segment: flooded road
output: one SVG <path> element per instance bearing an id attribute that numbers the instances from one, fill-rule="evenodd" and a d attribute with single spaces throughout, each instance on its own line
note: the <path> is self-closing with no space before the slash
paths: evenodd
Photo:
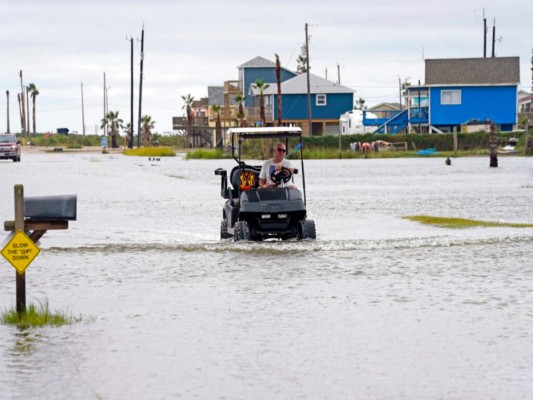
<path id="1" fill-rule="evenodd" d="M 78 219 L 65 231 L 50 231 L 40 240 L 41 253 L 26 272 L 28 303 L 47 300 L 52 309 L 83 316 L 83 322 L 64 327 L 21 330 L 0 324 L 0 399 L 372 399 L 528 399 L 533 391 L 533 335 L 533 228 L 501 228 L 445 229 L 413 223 L 401 217 L 416 214 L 458 217 L 507 222 L 533 222 L 533 163 L 530 158 L 500 158 L 500 168 L 489 168 L 489 157 L 454 159 L 451 167 L 442 159 L 329 160 L 305 162 L 308 216 L 316 221 L 317 241 L 244 243 L 218 240 L 223 200 L 220 196 L 220 178 L 212 173 L 216 167 L 232 168 L 233 160 L 187 161 L 180 157 L 151 161 L 141 158 L 96 154 L 27 154 L 20 163 L 0 162 L 0 222 L 13 219 L 13 185 L 23 183 L 26 196 L 78 194 Z M 2 259 L 0 266 L 0 309 L 12 309 L 15 299 L 15 270 Z"/>

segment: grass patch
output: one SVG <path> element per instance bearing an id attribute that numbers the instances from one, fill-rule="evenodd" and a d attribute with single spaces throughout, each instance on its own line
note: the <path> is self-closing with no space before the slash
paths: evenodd
<path id="1" fill-rule="evenodd" d="M 16 310 L 11 310 L 3 312 L 0 319 L 3 324 L 10 325 L 15 325 L 20 328 L 35 327 L 41 327 L 46 325 L 55 326 L 59 326 L 68 325 L 75 322 L 79 322 L 83 319 L 80 317 L 74 317 L 61 312 L 50 312 L 48 301 L 45 301 L 36 306 L 32 304 L 28 306 L 25 312 L 19 315 Z"/>
<path id="2" fill-rule="evenodd" d="M 129 149 L 124 149 L 124 155 L 133 156 L 159 157 L 171 157 L 176 156 L 175 152 L 172 148 L 166 147 L 143 147 L 145 148 Z"/>
<path id="3" fill-rule="evenodd" d="M 433 225 L 446 228 L 455 228 L 459 229 L 477 227 L 501 227 L 524 228 L 533 227 L 533 224 L 517 223 L 505 223 L 475 220 L 469 219 L 457 218 L 439 217 L 419 215 L 409 216 L 403 217 L 403 219 L 408 219 L 412 221 L 419 222 L 424 224 Z"/>
<path id="4" fill-rule="evenodd" d="M 196 150 L 192 150 L 194 151 L 187 152 L 186 158 L 187 160 L 192 159 L 218 159 L 225 158 L 222 149 L 200 149 Z"/>

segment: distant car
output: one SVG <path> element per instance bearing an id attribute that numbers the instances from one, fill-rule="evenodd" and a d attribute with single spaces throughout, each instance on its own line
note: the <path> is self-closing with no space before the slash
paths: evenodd
<path id="1" fill-rule="evenodd" d="M 11 159 L 15 162 L 20 162 L 21 158 L 21 154 L 20 141 L 18 141 L 15 135 L 9 134 L 0 134 L 0 159 Z"/>

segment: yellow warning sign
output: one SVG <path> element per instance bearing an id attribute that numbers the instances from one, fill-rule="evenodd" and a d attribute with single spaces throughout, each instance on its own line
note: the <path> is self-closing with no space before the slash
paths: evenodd
<path id="1" fill-rule="evenodd" d="M 40 252 L 39 248 L 22 230 L 18 230 L 9 241 L 6 246 L 2 249 L 1 253 L 6 259 L 21 275 L 25 270 Z"/>

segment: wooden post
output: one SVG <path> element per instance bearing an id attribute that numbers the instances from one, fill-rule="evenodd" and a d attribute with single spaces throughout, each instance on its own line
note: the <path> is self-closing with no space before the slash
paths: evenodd
<path id="1" fill-rule="evenodd" d="M 524 155 L 528 155 L 528 137 L 529 123 L 529 119 L 528 119 L 525 124 L 525 151 Z"/>
<path id="2" fill-rule="evenodd" d="M 342 154 L 341 139 L 342 135 L 340 129 L 339 130 L 339 159 L 342 159 Z"/>
<path id="3" fill-rule="evenodd" d="M 490 156 L 490 167 L 498 167 L 497 148 L 497 143 L 495 126 L 493 121 L 491 121 L 490 124 L 489 146 Z"/>
<path id="4" fill-rule="evenodd" d="M 455 125 L 453 128 L 453 135 L 454 149 L 454 153 L 455 157 L 457 155 L 458 145 L 457 128 Z"/>
<path id="5" fill-rule="evenodd" d="M 15 233 L 19 230 L 24 231 L 24 190 L 23 185 L 18 184 L 14 186 L 15 214 Z M 20 314 L 26 311 L 26 293 L 25 276 L 25 272 L 20 273 L 16 270 L 16 305 L 17 313 Z"/>

